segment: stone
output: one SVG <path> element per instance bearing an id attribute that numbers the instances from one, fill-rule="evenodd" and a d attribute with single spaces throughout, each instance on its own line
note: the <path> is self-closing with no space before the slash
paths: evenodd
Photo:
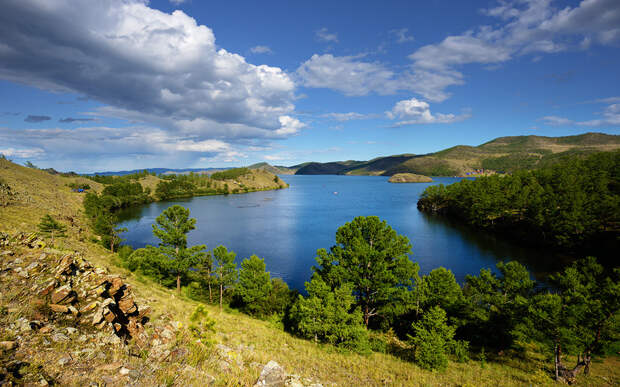
<path id="1" fill-rule="evenodd" d="M 123 376 L 125 376 L 129 374 L 131 370 L 127 368 L 123 367 L 121 367 L 119 371 L 119 374 Z"/>
<path id="2" fill-rule="evenodd" d="M 57 342 L 66 342 L 70 340 L 67 336 L 59 332 L 52 334 L 51 337 L 52 341 Z"/>
<path id="3" fill-rule="evenodd" d="M 53 312 L 60 313 L 65 313 L 69 312 L 69 308 L 67 306 L 63 305 L 53 304 L 49 304 L 49 306 Z"/>
<path id="4" fill-rule="evenodd" d="M 56 280 L 52 280 L 51 282 L 46 285 L 45 286 L 39 293 L 40 296 L 43 297 L 47 296 L 55 287 L 57 283 Z"/>
<path id="5" fill-rule="evenodd" d="M 255 385 L 255 387 L 259 386 L 280 387 L 284 387 L 286 384 L 287 375 L 283 367 L 282 367 L 276 362 L 272 360 L 267 363 L 261 372 L 260 376 Z"/>
<path id="6" fill-rule="evenodd" d="M 45 325 L 47 326 L 43 326 L 39 331 L 39 333 L 45 334 L 50 333 L 53 329 L 54 328 L 50 325 Z"/>
<path id="7" fill-rule="evenodd" d="M 17 343 L 14 341 L 0 341 L 0 349 L 7 350 L 11 350 L 17 347 Z"/>
<path id="8" fill-rule="evenodd" d="M 73 335 L 77 333 L 79 331 L 76 328 L 72 327 L 69 327 L 65 328 L 65 329 L 68 335 Z"/>
<path id="9" fill-rule="evenodd" d="M 53 291 L 51 298 L 51 302 L 54 304 L 58 304 L 62 302 L 65 303 L 69 303 L 75 299 L 73 291 L 69 285 L 65 285 Z"/>
<path id="10" fill-rule="evenodd" d="M 64 366 L 70 363 L 71 361 L 72 360 L 70 356 L 65 356 L 58 360 L 57 364 L 60 366 Z"/>
<path id="11" fill-rule="evenodd" d="M 125 297 L 120 300 L 117 304 L 120 310 L 125 314 L 131 314 L 135 313 L 138 309 L 132 297 Z"/>

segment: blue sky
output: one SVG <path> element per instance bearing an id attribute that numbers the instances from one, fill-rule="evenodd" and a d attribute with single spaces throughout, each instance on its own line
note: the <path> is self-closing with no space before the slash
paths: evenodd
<path id="1" fill-rule="evenodd" d="M 278 165 L 292 165 L 306 161 L 360 160 L 400 153 L 427 153 L 459 144 L 477 145 L 500 136 L 525 135 L 562 136 L 591 131 L 620 134 L 620 2 L 616 0 L 552 1 L 540 0 L 333 2 L 252 1 L 218 2 L 191 0 L 97 0 L 6 0 L 0 13 L 0 152 L 18 162 L 33 161 L 37 166 L 82 172 L 159 167 L 198 167 L 239 166 L 265 161 Z"/>

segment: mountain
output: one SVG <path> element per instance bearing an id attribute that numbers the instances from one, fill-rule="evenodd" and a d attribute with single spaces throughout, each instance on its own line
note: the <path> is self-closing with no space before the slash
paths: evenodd
<path id="1" fill-rule="evenodd" d="M 279 174 L 290 175 L 295 174 L 298 168 L 293 167 L 277 166 L 273 166 L 265 162 L 254 164 L 247 167 L 247 168 L 252 169 L 257 169 L 264 170 L 273 174 Z"/>
<path id="2" fill-rule="evenodd" d="M 492 172 L 504 172 L 509 173 L 519 169 L 531 169 L 554 163 L 566 156 L 583 156 L 595 152 L 620 149 L 620 136 L 597 133 L 587 133 L 581 135 L 560 137 L 524 136 L 501 137 L 477 146 L 458 145 L 438 152 L 421 155 L 406 154 L 375 158 L 369 161 L 340 161 L 324 163 L 311 162 L 299 167 L 295 174 L 305 175 L 324 174 L 353 175 L 378 175 L 391 176 L 397 173 L 411 173 L 432 176 L 461 176 L 478 172 L 482 169 Z"/>
<path id="3" fill-rule="evenodd" d="M 97 172 L 89 174 L 85 174 L 91 176 L 95 175 L 106 176 L 122 176 L 142 172 L 145 170 L 150 173 L 161 174 L 186 174 L 192 172 L 198 173 L 202 172 L 207 173 L 211 173 L 228 169 L 231 168 L 186 168 L 182 169 L 160 168 L 147 168 L 143 169 L 139 169 L 118 171 L 113 171 Z"/>

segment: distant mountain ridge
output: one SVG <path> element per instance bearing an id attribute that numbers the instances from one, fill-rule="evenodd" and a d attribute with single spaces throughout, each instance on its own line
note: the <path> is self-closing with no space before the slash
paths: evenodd
<path id="1" fill-rule="evenodd" d="M 458 145 L 438 152 L 421 155 L 406 154 L 381 157 L 366 161 L 338 161 L 325 163 L 311 162 L 299 168 L 295 173 L 301 175 L 331 174 L 344 175 L 376 175 L 391 176 L 397 173 L 411 173 L 432 176 L 461 176 L 482 169 L 503 172 L 512 172 L 519 169 L 530 169 L 554 163 L 565 156 L 576 155 L 585 155 L 595 152 L 620 149 L 620 136 L 597 133 L 587 133 L 581 135 L 560 137 L 528 136 L 519 136 L 501 137 L 477 146 Z"/>
<path id="2" fill-rule="evenodd" d="M 264 170 L 271 173 L 281 175 L 291 174 L 306 175 L 374 175 L 391 176 L 398 173 L 410 173 L 431 176 L 462 176 L 481 169 L 509 173 L 519 169 L 531 169 L 551 164 L 566 156 L 577 155 L 583 156 L 596 152 L 620 149 L 620 136 L 600 133 L 587 133 L 579 135 L 559 137 L 531 136 L 510 136 L 497 138 L 477 146 L 458 145 L 437 152 L 419 155 L 411 154 L 404 154 L 379 157 L 367 161 L 353 160 L 326 162 L 307 162 L 291 166 L 274 166 L 264 162 L 251 165 L 246 168 Z M 164 168 L 146 168 L 150 173 L 163 174 L 210 173 L 226 170 L 231 168 L 186 168 L 182 169 Z M 97 172 L 88 175 L 124 175 L 143 171 L 145 169 L 137 169 L 129 171 Z"/>

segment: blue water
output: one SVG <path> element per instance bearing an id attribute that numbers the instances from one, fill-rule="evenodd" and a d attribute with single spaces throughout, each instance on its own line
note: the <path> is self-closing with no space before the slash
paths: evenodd
<path id="1" fill-rule="evenodd" d="M 210 249 L 222 244 L 236 252 L 238 261 L 253 254 L 265 259 L 267 269 L 273 277 L 281 277 L 293 288 L 300 290 L 311 275 L 317 249 L 331 247 L 335 242 L 335 233 L 338 227 L 358 216 L 377 215 L 399 233 L 408 237 L 413 245 L 411 259 L 419 264 L 422 275 L 442 265 L 453 271 L 458 282 L 463 282 L 466 274 L 478 274 L 481 268 L 493 268 L 498 261 L 518 260 L 525 264 L 537 278 L 542 278 L 567 259 L 536 249 L 529 249 L 442 218 L 427 215 L 418 211 L 416 205 L 418 198 L 427 186 L 440 183 L 451 184 L 460 178 L 434 178 L 434 183 L 392 184 L 387 182 L 388 177 L 366 176 L 280 176 L 291 185 L 289 189 L 223 196 L 209 196 L 155 203 L 122 211 L 122 226 L 130 230 L 122 235 L 126 243 L 137 249 L 148 244 L 157 245 L 158 241 L 152 234 L 152 225 L 156 217 L 167 207 L 178 204 L 190 209 L 192 217 L 197 218 L 196 229 L 189 233 L 188 240 L 190 244 L 205 244 Z"/>

